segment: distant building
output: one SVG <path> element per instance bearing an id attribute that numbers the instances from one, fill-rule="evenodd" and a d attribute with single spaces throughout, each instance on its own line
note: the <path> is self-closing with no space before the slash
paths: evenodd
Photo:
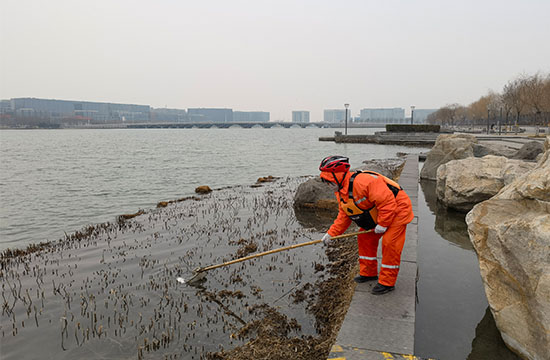
<path id="1" fill-rule="evenodd" d="M 310 121 L 310 112 L 308 111 L 292 111 L 292 122 L 299 123 L 309 123 Z"/>
<path id="2" fill-rule="evenodd" d="M 10 113 L 12 112 L 11 107 L 11 101 L 9 100 L 0 100 L 0 114 L 5 114 Z"/>
<path id="3" fill-rule="evenodd" d="M 406 122 L 405 117 L 405 110 L 402 108 L 368 108 L 360 110 L 360 122 L 370 123 L 377 124 L 400 124 Z M 415 113 L 416 116 L 416 110 Z"/>
<path id="4" fill-rule="evenodd" d="M 425 124 L 429 115 L 437 111 L 439 109 L 414 109 L 413 118 L 413 122 L 416 124 Z"/>
<path id="5" fill-rule="evenodd" d="M 47 99 L 27 98 L 12 98 L 10 101 L 11 110 L 15 116 L 46 118 L 61 121 L 71 119 L 79 119 L 96 122 L 150 121 L 150 105 L 119 104 L 96 102 Z"/>
<path id="6" fill-rule="evenodd" d="M 233 110 L 225 108 L 188 108 L 188 114 L 190 122 L 207 122 L 220 123 L 233 122 Z"/>
<path id="7" fill-rule="evenodd" d="M 326 109 L 328 110 L 324 110 L 324 116 L 323 118 L 324 122 L 331 123 L 341 123 L 345 122 L 345 109 Z M 347 119 L 349 120 L 352 118 L 350 117 Z"/>
<path id="8" fill-rule="evenodd" d="M 270 113 L 268 112 L 254 111 L 233 111 L 233 121 L 236 122 L 269 122 L 270 120 Z"/>
<path id="9" fill-rule="evenodd" d="M 188 119 L 187 111 L 183 109 L 179 109 L 157 108 L 151 108 L 151 117 L 152 121 L 163 122 L 187 122 L 189 118 Z"/>

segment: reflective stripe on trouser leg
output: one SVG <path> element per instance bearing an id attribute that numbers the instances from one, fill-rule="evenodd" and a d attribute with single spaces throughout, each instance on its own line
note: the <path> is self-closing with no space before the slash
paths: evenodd
<path id="1" fill-rule="evenodd" d="M 379 279 L 379 283 L 388 286 L 394 286 L 399 272 L 400 261 L 406 235 L 406 225 L 399 225 L 397 226 L 390 226 L 383 235 L 382 240 L 382 261 Z"/>
<path id="2" fill-rule="evenodd" d="M 371 233 L 362 234 L 358 235 L 358 251 L 359 255 L 360 275 L 365 276 L 377 276 L 378 274 L 377 249 L 381 235 L 370 232 Z"/>

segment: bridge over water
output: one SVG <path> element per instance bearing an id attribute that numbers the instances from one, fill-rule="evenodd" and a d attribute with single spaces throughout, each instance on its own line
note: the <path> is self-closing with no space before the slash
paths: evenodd
<path id="1" fill-rule="evenodd" d="M 298 127 L 305 128 L 311 127 L 320 128 L 341 128 L 345 127 L 345 123 L 336 123 L 314 122 L 305 123 L 287 122 L 217 122 L 197 122 L 193 123 L 189 122 L 169 122 L 165 123 L 146 123 L 128 124 L 126 128 L 199 128 L 203 129 L 214 128 L 220 128 L 224 129 L 233 127 L 250 128 L 255 128 L 259 127 L 268 128 L 279 128 L 277 127 L 292 128 Z M 356 124 L 348 124 L 348 128 L 377 128 L 384 127 L 384 124 Z"/>

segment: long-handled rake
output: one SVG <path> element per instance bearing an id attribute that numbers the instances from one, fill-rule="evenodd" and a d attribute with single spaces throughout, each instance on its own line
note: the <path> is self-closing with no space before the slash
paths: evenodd
<path id="1" fill-rule="evenodd" d="M 208 266 L 204 267 L 199 267 L 193 270 L 193 275 L 189 279 L 185 279 L 179 276 L 176 280 L 180 283 L 193 285 L 199 282 L 205 278 L 206 272 L 217 268 L 227 266 L 236 263 L 248 260 L 283 251 L 305 246 L 316 244 L 322 242 L 320 239 L 307 242 L 292 245 L 271 250 L 259 253 L 236 259 L 226 262 L 218 264 Z M 332 239 L 338 239 L 350 237 L 370 232 L 373 230 L 367 230 L 363 231 L 345 234 L 340 235 L 332 237 Z"/>

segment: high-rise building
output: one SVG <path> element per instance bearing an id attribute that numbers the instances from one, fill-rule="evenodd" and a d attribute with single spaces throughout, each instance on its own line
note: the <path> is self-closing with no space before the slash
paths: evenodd
<path id="1" fill-rule="evenodd" d="M 99 122 L 138 121 L 149 121 L 150 117 L 150 105 L 119 104 L 96 102 L 30 98 L 29 98 L 10 98 L 11 109 L 16 116 L 47 118 L 55 120 L 62 120 L 70 118 L 76 118 Z"/>
<path id="2" fill-rule="evenodd" d="M 188 119 L 187 111 L 183 109 L 179 109 L 157 108 L 151 108 L 151 117 L 152 121 L 163 122 L 187 122 L 189 118 Z"/>
<path id="3" fill-rule="evenodd" d="M 9 100 L 0 100 L 0 114 L 5 114 L 10 113 L 12 112 L 11 105 L 11 101 Z"/>
<path id="4" fill-rule="evenodd" d="M 233 111 L 233 121 L 236 122 L 269 122 L 270 118 L 270 113 L 268 112 L 256 111 Z"/>
<path id="5" fill-rule="evenodd" d="M 188 108 L 188 115 L 191 122 L 207 122 L 220 123 L 233 122 L 233 110 L 225 108 Z"/>
<path id="6" fill-rule="evenodd" d="M 366 108 L 360 110 L 360 121 L 363 122 L 377 124 L 393 124 L 391 123 L 400 124 L 406 122 L 405 117 L 405 110 L 402 108 Z"/>
<path id="7" fill-rule="evenodd" d="M 310 121 L 310 115 L 309 111 L 292 111 L 292 122 L 299 123 L 309 123 Z"/>
<path id="8" fill-rule="evenodd" d="M 331 123 L 340 123 L 345 122 L 345 109 L 326 109 L 328 110 L 324 110 L 324 119 L 323 117 L 324 122 Z"/>

